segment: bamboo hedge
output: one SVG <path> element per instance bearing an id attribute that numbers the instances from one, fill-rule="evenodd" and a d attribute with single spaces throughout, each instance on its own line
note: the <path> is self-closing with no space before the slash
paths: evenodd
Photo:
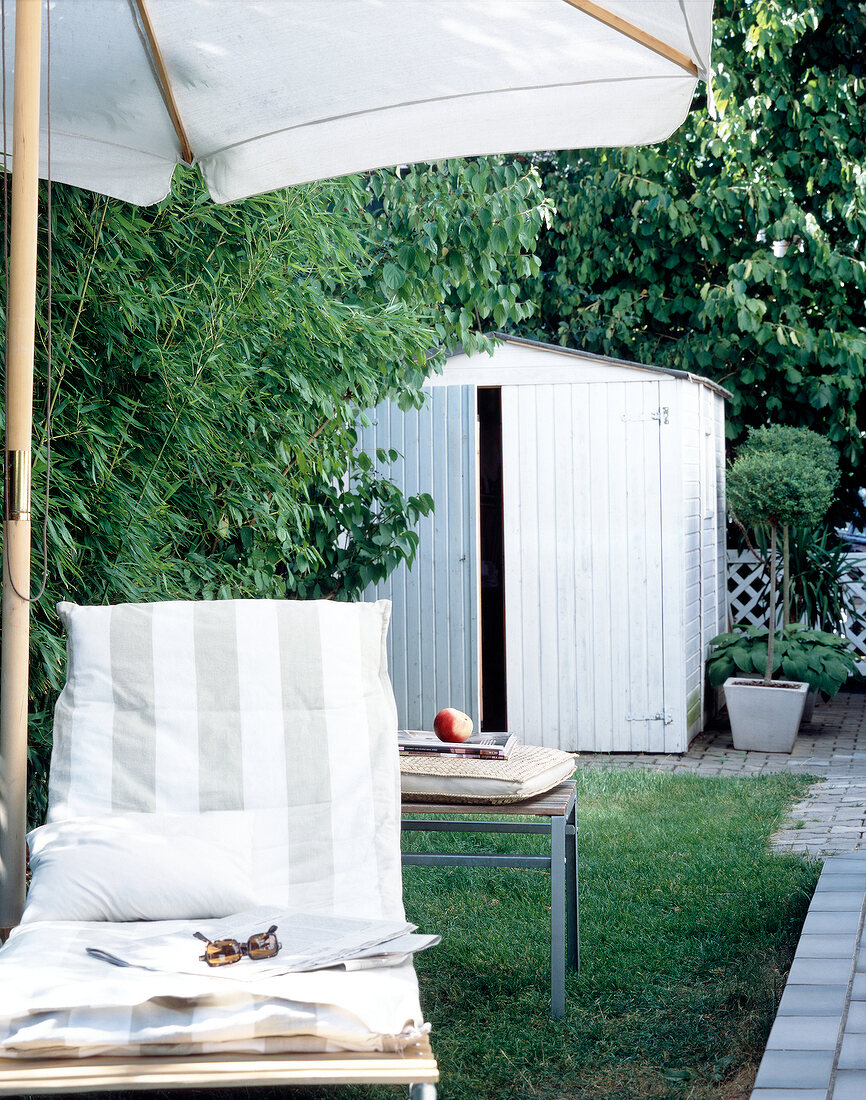
<path id="1" fill-rule="evenodd" d="M 212 204 L 194 171 L 179 171 L 171 196 L 157 206 L 142 209 L 55 183 L 52 194 L 51 302 L 48 306 L 48 241 L 42 241 L 37 332 L 33 592 L 42 584 L 40 537 L 47 468 L 46 408 L 49 341 L 52 359 L 50 497 L 46 522 L 46 593 L 33 607 L 30 735 L 30 821 L 43 817 L 53 703 L 63 679 L 65 652 L 55 606 L 60 599 L 82 603 L 238 597 L 351 598 L 414 554 L 416 521 L 433 507 L 429 496 L 405 497 L 355 448 L 357 418 L 387 396 L 406 405 L 422 401 L 421 381 L 457 343 L 480 349 L 491 342 L 483 328 L 524 318 L 529 310 L 516 288 L 521 273 L 538 271 L 533 248 L 546 212 L 536 176 L 504 164 L 484 161 L 454 162 L 312 184 L 222 207 Z M 43 224 L 48 224 L 47 193 L 43 192 Z"/>

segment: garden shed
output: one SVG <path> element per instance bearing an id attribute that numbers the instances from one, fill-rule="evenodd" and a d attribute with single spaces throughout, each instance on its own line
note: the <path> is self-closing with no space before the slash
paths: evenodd
<path id="1" fill-rule="evenodd" d="M 408 493 L 430 492 L 437 508 L 419 527 L 420 545 L 411 571 L 403 566 L 368 594 L 394 601 L 389 660 L 401 726 L 429 729 L 436 711 L 450 705 L 467 711 L 483 731 L 511 730 L 525 742 L 570 750 L 683 752 L 705 718 L 704 660 L 708 640 L 727 626 L 724 470 L 724 389 L 696 375 L 633 363 L 507 336 L 491 355 L 456 355 L 426 384 L 430 394 L 422 409 L 403 412 L 390 403 L 378 407 L 360 433 L 360 446 L 373 457 L 378 447 L 399 451 L 397 463 L 376 463 Z"/>

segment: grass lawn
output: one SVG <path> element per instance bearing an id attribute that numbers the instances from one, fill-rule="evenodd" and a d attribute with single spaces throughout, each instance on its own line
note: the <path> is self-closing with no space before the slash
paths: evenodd
<path id="1" fill-rule="evenodd" d="M 442 1100 L 638 1100 L 643 1097 L 733 1100 L 748 1096 L 819 870 L 817 863 L 770 853 L 767 840 L 809 781 L 800 777 L 713 778 L 633 771 L 578 772 L 581 945 L 582 973 L 567 980 L 567 1014 L 563 1022 L 549 1019 L 548 876 L 524 871 L 405 868 L 409 917 L 423 928 L 441 930 L 444 944 L 417 960 L 425 1010 L 434 1027 L 433 1040 L 443 1079 Z M 451 842 L 482 845 L 492 839 L 464 837 Z M 538 841 L 520 838 L 528 850 Z"/>
<path id="2" fill-rule="evenodd" d="M 440 1100 L 747 1100 L 819 870 L 818 863 L 770 853 L 768 838 L 809 783 L 807 777 L 712 778 L 633 771 L 578 772 L 581 946 L 582 972 L 568 977 L 566 1018 L 555 1022 L 549 1016 L 549 876 L 545 873 L 511 869 L 405 868 L 407 916 L 424 931 L 442 932 L 442 945 L 416 958 L 423 1001 L 442 1075 Z M 406 846 L 490 850 L 499 845 L 543 852 L 543 838 L 412 834 Z M 335 1097 L 374 1100 L 406 1095 L 404 1089 L 208 1091 L 207 1097 Z"/>

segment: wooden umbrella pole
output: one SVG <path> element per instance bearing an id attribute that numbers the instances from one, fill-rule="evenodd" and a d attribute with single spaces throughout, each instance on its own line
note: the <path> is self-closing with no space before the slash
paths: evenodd
<path id="1" fill-rule="evenodd" d="M 42 0 L 18 0 L 16 6 L 14 75 L 12 217 L 7 299 L 6 432 L 2 606 L 2 664 L 0 668 L 0 929 L 18 923 L 25 899 L 25 844 L 27 788 L 27 725 L 29 682 L 30 493 L 38 207 L 39 130 Z"/>

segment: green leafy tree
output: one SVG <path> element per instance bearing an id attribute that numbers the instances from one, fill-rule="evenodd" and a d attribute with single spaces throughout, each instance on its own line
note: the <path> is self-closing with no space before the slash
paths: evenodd
<path id="1" fill-rule="evenodd" d="M 530 316 L 533 306 L 526 296 L 526 285 L 539 274 L 540 266 L 534 251 L 539 234 L 551 215 L 550 203 L 544 196 L 538 171 L 525 161 L 509 163 L 499 158 L 479 158 L 471 160 L 451 160 L 373 174 L 369 185 L 376 199 L 369 216 L 369 232 L 384 254 L 379 276 L 383 293 L 405 303 L 423 301 L 438 344 L 443 350 L 490 351 L 495 343 L 488 330 L 518 325 Z"/>
<path id="2" fill-rule="evenodd" d="M 52 703 L 62 678 L 63 650 L 54 605 L 59 598 L 87 602 L 242 596 L 350 598 L 415 553 L 417 519 L 433 507 L 429 496 L 405 497 L 356 450 L 358 414 L 386 398 L 418 403 L 422 379 L 457 340 L 488 340 L 475 332 L 488 289 L 498 287 L 535 239 L 525 231 L 503 248 L 497 230 L 516 215 L 522 225 L 540 226 L 539 187 L 506 166 L 451 162 L 411 173 L 379 173 L 299 187 L 220 208 L 209 202 L 195 172 L 179 172 L 172 195 L 157 207 L 142 209 L 66 187 L 54 185 L 51 341 L 53 350 L 51 504 L 47 518 L 48 583 L 32 619 L 31 818 L 41 816 Z M 44 251 L 37 356 L 37 405 L 46 398 L 46 357 L 49 335 Z M 33 503 L 40 519 L 47 458 L 44 436 L 36 442 Z M 460 297 L 458 251 L 474 277 L 467 305 L 473 324 L 453 312 Z M 419 210 L 436 228 L 429 241 L 414 242 Z M 423 256 L 436 253 L 448 266 L 425 272 Z M 505 297 L 507 320 L 524 315 L 516 300 Z M 406 263 L 406 279 L 396 288 L 391 269 Z M 469 233 L 462 223 L 488 223 L 488 231 Z M 34 556 L 33 591 L 40 584 L 38 551 Z M 417 249 L 419 259 L 409 262 L 406 245 Z"/>
<path id="3" fill-rule="evenodd" d="M 866 167 L 866 53 L 866 6 L 853 0 L 755 0 L 749 3 L 721 0 L 716 8 L 713 86 L 719 117 L 712 118 L 703 100 L 703 86 L 683 127 L 668 141 L 654 147 L 573 152 L 547 156 L 540 163 L 546 192 L 557 212 L 541 248 L 542 272 L 532 291 L 538 309 L 525 333 L 606 354 L 692 371 L 712 378 L 732 391 L 727 420 L 731 440 L 742 441 L 748 428 L 768 421 L 810 427 L 829 439 L 841 458 L 844 510 L 858 508 L 864 453 L 866 329 Z"/>

